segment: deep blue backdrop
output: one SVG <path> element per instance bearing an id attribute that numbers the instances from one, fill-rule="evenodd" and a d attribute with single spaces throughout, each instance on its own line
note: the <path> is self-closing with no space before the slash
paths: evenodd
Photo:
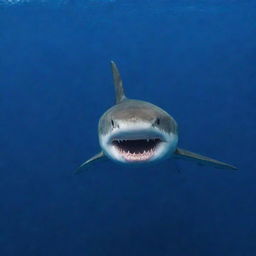
<path id="1" fill-rule="evenodd" d="M 0 4 L 0 228 L 0 256 L 27 255 L 126 256 L 146 255 L 209 256 L 256 256 L 256 167 L 255 163 L 256 123 L 256 5 L 255 1 L 107 1 L 56 1 L 10 4 L 2 0 Z M 192 163 L 171 160 L 152 167 L 133 169 L 121 167 L 111 162 L 98 163 L 87 172 L 77 176 L 72 175 L 74 169 L 91 155 L 99 151 L 97 136 L 97 122 L 100 115 L 114 103 L 113 86 L 109 63 L 112 58 L 119 66 L 125 85 L 126 93 L 129 97 L 147 100 L 164 108 L 177 120 L 180 128 L 180 146 L 239 166 L 239 172 L 233 172 L 198 166 Z"/>

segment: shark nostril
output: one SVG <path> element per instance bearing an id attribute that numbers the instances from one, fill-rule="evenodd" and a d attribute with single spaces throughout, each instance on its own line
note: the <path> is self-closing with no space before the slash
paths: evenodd
<path id="1" fill-rule="evenodd" d="M 119 128 L 119 124 L 112 119 L 111 118 L 111 122 L 112 128 Z"/>
<path id="2" fill-rule="evenodd" d="M 152 124 L 153 127 L 156 126 L 160 125 L 160 118 L 156 118 L 156 120 L 155 118 Z"/>

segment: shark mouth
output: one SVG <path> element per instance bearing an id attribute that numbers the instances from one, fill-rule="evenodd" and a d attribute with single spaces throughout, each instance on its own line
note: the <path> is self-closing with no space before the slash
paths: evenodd
<path id="1" fill-rule="evenodd" d="M 133 162 L 137 162 L 150 160 L 155 154 L 156 151 L 160 144 L 161 144 L 162 140 L 158 138 L 151 138 L 147 139 L 115 139 L 112 141 L 112 145 L 116 148 L 119 153 L 126 161 Z"/>

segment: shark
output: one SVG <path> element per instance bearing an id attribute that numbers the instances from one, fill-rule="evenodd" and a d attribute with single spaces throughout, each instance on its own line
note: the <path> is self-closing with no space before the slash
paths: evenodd
<path id="1" fill-rule="evenodd" d="M 98 124 L 98 138 L 101 151 L 90 158 L 80 165 L 74 173 L 79 173 L 92 163 L 102 159 L 109 159 L 124 165 L 140 166 L 146 164 L 162 161 L 167 159 L 176 158 L 191 160 L 195 161 L 200 165 L 211 165 L 212 167 L 234 170 L 238 168 L 230 164 L 213 159 L 178 147 L 178 125 L 174 118 L 163 109 L 151 103 L 145 101 L 132 99 L 127 98 L 124 91 L 123 82 L 119 71 L 115 62 L 111 61 L 111 66 L 115 90 L 115 105 L 108 109 L 100 118 Z"/>

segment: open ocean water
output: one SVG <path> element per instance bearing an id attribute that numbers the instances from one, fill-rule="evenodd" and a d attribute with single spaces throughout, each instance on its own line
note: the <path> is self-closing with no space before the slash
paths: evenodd
<path id="1" fill-rule="evenodd" d="M 190 0 L 114 0 L 54 0 L 36 1 L 0 0 L 0 214 L 0 256 L 7 256 L 121 256 L 256 256 L 256 17 L 256 1 L 243 0 Z M 220 170 L 190 162 L 170 160 L 149 167 L 126 168 L 109 161 L 95 163 L 87 172 L 74 176 L 73 171 L 86 159 L 99 151 L 97 132 L 97 122 L 102 113 L 114 103 L 114 91 L 109 61 L 115 60 L 122 75 L 127 96 L 152 102 L 167 110 L 178 121 L 181 147 L 236 165 L 240 171 Z"/>

